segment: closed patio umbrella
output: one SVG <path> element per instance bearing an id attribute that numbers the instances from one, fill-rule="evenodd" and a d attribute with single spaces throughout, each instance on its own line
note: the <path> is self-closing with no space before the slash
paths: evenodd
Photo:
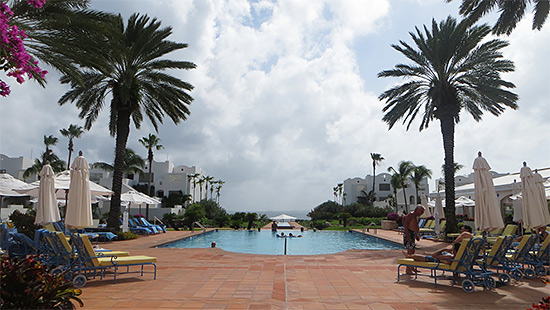
<path id="1" fill-rule="evenodd" d="M 481 152 L 478 152 L 478 156 L 474 161 L 473 167 L 474 173 L 475 213 L 475 223 L 476 229 L 483 231 L 488 231 L 500 228 L 504 228 L 504 223 L 502 218 L 500 206 L 494 186 L 489 164 L 487 162 L 482 156 Z"/>
<path id="2" fill-rule="evenodd" d="M 40 178 L 39 185 L 39 190 L 37 207 L 35 220 L 35 224 L 40 225 L 44 225 L 60 221 L 61 219 L 57 203 L 57 199 L 55 194 L 54 179 L 54 173 L 52 168 L 49 164 L 45 164 L 42 168 L 39 174 Z"/>
<path id="3" fill-rule="evenodd" d="M 523 222 L 523 218 L 522 201 L 521 195 L 516 195 L 521 192 L 520 191 L 519 185 L 514 178 L 514 182 L 512 186 L 512 195 L 511 199 L 513 200 L 513 213 L 514 211 L 513 220 L 514 222 L 519 223 Z"/>
<path id="4" fill-rule="evenodd" d="M 421 205 L 424 207 L 425 211 L 423 215 L 421 216 L 424 218 L 428 218 L 433 216 L 433 215 L 430 208 L 428 204 L 427 198 L 425 195 L 421 195 Z"/>
<path id="5" fill-rule="evenodd" d="M 71 167 L 70 177 L 70 182 L 65 221 L 66 226 L 73 228 L 80 228 L 89 227 L 93 225 L 91 202 L 91 197 L 89 177 L 89 166 L 86 160 L 82 155 L 81 151 L 79 155 L 74 161 Z"/>
<path id="6" fill-rule="evenodd" d="M 528 229 L 537 228 L 546 225 L 550 223 L 550 217 L 545 196 L 543 182 L 544 181 L 540 175 L 537 176 L 532 173 L 531 169 L 527 165 L 525 161 L 520 171 L 520 177 L 522 181 L 522 193 L 523 219 L 524 227 Z"/>

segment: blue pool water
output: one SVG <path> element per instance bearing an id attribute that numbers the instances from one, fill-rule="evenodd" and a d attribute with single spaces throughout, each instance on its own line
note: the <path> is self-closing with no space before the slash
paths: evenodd
<path id="1" fill-rule="evenodd" d="M 169 243 L 160 246 L 158 247 L 185 248 L 209 248 L 214 240 L 218 247 L 227 251 L 242 253 L 259 254 L 280 255 L 284 255 L 284 244 L 286 238 L 287 244 L 287 255 L 306 255 L 327 254 L 341 252 L 350 249 L 369 249 L 373 250 L 396 249 L 404 248 L 399 244 L 355 232 L 325 231 L 307 231 L 301 232 L 297 231 L 292 233 L 296 235 L 302 235 L 302 237 L 284 238 L 277 237 L 275 232 L 267 231 L 247 231 L 221 230 L 219 231 L 214 231 Z M 284 233 L 288 234 L 289 230 Z"/>

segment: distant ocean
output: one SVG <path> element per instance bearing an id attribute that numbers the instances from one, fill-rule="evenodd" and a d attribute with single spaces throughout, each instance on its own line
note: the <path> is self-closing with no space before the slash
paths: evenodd
<path id="1" fill-rule="evenodd" d="M 301 210 L 297 211 L 253 211 L 260 215 L 262 214 L 266 214 L 269 218 L 277 216 L 282 214 L 286 214 L 298 218 L 296 219 L 310 220 L 310 218 L 306 216 L 308 215 L 306 214 L 310 212 L 309 210 Z M 245 212 L 252 212 L 250 211 L 242 211 Z"/>

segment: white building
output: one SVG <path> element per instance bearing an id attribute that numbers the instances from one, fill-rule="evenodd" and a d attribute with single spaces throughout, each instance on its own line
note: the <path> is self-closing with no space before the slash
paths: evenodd
<path id="1" fill-rule="evenodd" d="M 9 174 L 15 178 L 22 180 L 24 180 L 23 175 L 26 169 L 33 165 L 33 160 L 28 158 L 22 157 L 12 158 L 0 153 L 0 170 L 5 170 L 5 172 Z M 36 177 L 25 180 L 30 182 L 36 180 Z"/>
<path id="2" fill-rule="evenodd" d="M 343 192 L 346 198 L 344 201 L 344 205 L 346 205 L 358 202 L 360 196 L 364 196 L 373 190 L 373 176 L 367 175 L 364 179 L 357 177 L 344 180 L 344 190 Z M 386 200 L 390 194 L 394 196 L 394 190 L 390 183 L 392 174 L 387 173 L 381 173 L 376 176 L 375 197 L 375 206 L 380 207 L 389 206 Z M 428 196 L 429 192 L 429 186 L 427 178 L 424 178 L 418 189 L 418 193 L 419 197 L 415 199 L 416 191 L 414 183 L 409 179 L 406 184 L 405 192 L 407 199 L 407 205 L 410 209 L 411 204 L 412 205 L 420 204 L 420 197 L 424 195 Z M 397 191 L 397 197 L 398 211 L 405 211 L 405 200 L 402 188 Z"/>

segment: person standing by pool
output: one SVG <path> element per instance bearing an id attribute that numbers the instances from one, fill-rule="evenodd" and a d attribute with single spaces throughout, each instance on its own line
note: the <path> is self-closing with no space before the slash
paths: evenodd
<path id="1" fill-rule="evenodd" d="M 408 214 L 405 219 L 403 224 L 404 228 L 403 241 L 405 247 L 407 251 L 407 255 L 411 256 L 415 254 L 416 242 L 420 240 L 419 227 L 418 219 L 424 212 L 424 207 L 418 205 L 415 210 Z M 414 269 L 408 266 L 406 272 L 408 274 L 414 274 Z"/>
<path id="2" fill-rule="evenodd" d="M 274 220 L 271 225 L 272 232 L 276 232 L 278 227 L 277 222 Z"/>

